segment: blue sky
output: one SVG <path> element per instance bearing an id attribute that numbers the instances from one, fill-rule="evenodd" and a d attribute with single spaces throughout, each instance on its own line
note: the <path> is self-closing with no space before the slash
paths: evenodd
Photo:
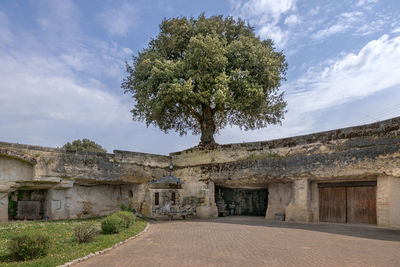
<path id="1" fill-rule="evenodd" d="M 274 139 L 378 121 L 400 115 L 400 0 L 348 0 L 326 1 L 287 0 L 151 1 L 44 1 L 38 0 L 16 1 L 0 1 L 0 141 L 13 142 L 58 147 L 69 141 L 81 138 L 90 138 L 111 151 L 117 149 L 164 154 L 198 145 L 199 136 L 188 135 L 181 137 L 173 132 L 166 134 L 153 127 L 146 128 L 144 123 L 132 121 L 129 111 L 133 105 L 133 101 L 129 95 L 124 95 L 120 85 L 125 75 L 124 62 L 146 46 L 151 38 L 157 35 L 159 23 L 165 18 L 180 16 L 197 16 L 204 11 L 207 16 L 219 14 L 241 17 L 253 25 L 261 38 L 272 38 L 278 48 L 286 54 L 289 65 L 286 82 L 281 85 L 288 102 L 288 110 L 281 126 L 273 126 L 263 129 L 245 132 L 230 126 L 216 136 L 216 141 L 221 144 Z"/>

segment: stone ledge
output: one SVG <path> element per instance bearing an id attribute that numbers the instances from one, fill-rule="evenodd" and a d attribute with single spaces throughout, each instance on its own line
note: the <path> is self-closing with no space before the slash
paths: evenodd
<path id="1" fill-rule="evenodd" d="M 292 147 L 300 145 L 310 144 L 319 142 L 324 143 L 335 140 L 344 139 L 350 139 L 360 137 L 381 136 L 390 132 L 399 131 L 400 129 L 400 117 L 396 117 L 394 118 L 374 123 L 358 126 L 349 127 L 315 133 L 304 135 L 265 141 L 237 143 L 219 145 L 216 149 L 224 150 L 228 148 L 235 149 L 240 148 L 244 148 L 249 151 L 254 150 L 264 150 L 273 149 L 281 147 Z M 170 156 L 176 156 L 193 153 L 197 153 L 203 151 L 207 151 L 207 148 L 201 148 L 196 146 L 196 147 L 191 148 L 181 151 L 170 153 Z"/>

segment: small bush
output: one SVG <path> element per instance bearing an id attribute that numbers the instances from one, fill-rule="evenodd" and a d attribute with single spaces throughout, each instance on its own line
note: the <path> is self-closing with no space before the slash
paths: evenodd
<path id="1" fill-rule="evenodd" d="M 120 210 L 123 211 L 135 212 L 134 211 L 134 210 L 131 206 L 127 207 L 126 205 L 122 204 L 120 206 Z"/>
<path id="2" fill-rule="evenodd" d="M 98 234 L 98 230 L 96 226 L 92 224 L 81 224 L 83 225 L 79 225 L 74 228 L 74 235 L 78 243 L 88 243 L 92 241 L 94 237 Z"/>
<path id="3" fill-rule="evenodd" d="M 108 216 L 104 219 L 102 220 L 101 225 L 102 233 L 107 234 L 111 234 L 118 233 L 120 230 L 122 224 L 123 226 L 123 219 L 120 217 L 113 214 L 113 215 Z"/>
<path id="4" fill-rule="evenodd" d="M 121 225 L 121 227 L 128 228 L 134 223 L 135 219 L 135 217 L 133 213 L 128 211 L 120 211 L 113 214 L 114 215 L 120 217 L 123 221 Z"/>
<path id="5" fill-rule="evenodd" d="M 23 234 L 18 235 L 11 239 L 9 246 L 10 252 L 13 257 L 17 260 L 28 260 L 38 258 L 47 255 L 50 247 L 50 238 L 42 234 L 37 233 Z"/>

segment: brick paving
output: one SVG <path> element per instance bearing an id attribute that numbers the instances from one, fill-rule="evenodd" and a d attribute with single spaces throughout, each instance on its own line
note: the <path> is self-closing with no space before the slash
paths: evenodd
<path id="1" fill-rule="evenodd" d="M 175 221 L 152 222 L 147 233 L 109 252 L 89 259 L 73 266 L 222 266 L 400 266 L 400 230 L 391 230 L 378 228 L 373 226 L 333 224 L 304 224 L 280 222 L 268 222 L 262 217 L 239 217 L 235 216 L 209 220 Z"/>

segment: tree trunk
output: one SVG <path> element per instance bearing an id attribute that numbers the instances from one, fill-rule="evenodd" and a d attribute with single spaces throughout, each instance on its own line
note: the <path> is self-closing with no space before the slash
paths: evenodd
<path id="1" fill-rule="evenodd" d="M 203 106 L 203 118 L 200 122 L 201 130 L 201 137 L 200 141 L 199 146 L 208 147 L 215 146 L 216 144 L 214 137 L 213 138 L 216 129 L 215 125 L 211 108 L 207 106 Z"/>

